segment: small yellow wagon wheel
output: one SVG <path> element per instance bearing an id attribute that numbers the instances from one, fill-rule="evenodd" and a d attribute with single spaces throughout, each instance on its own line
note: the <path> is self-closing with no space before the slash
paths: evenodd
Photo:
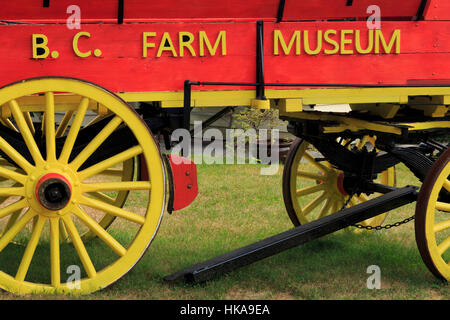
<path id="1" fill-rule="evenodd" d="M 436 161 L 428 173 L 420 190 L 416 206 L 415 219 L 415 228 L 416 240 L 421 257 L 428 268 L 436 277 L 446 280 L 450 280 L 450 149 L 447 149 Z"/>
<path id="2" fill-rule="evenodd" d="M 162 161 L 159 149 L 148 128 L 136 112 L 116 95 L 96 85 L 75 79 L 53 77 L 30 79 L 0 88 L 0 105 L 11 113 L 11 121 L 17 129 L 22 141 L 5 136 L 0 137 L 0 152 L 23 171 L 23 173 L 0 166 L 0 176 L 16 182 L 17 186 L 0 186 L 0 196 L 17 196 L 17 200 L 0 208 L 0 220 L 18 211 L 22 212 L 18 219 L 0 239 L 0 288 L 19 294 L 69 292 L 75 294 L 89 293 L 105 287 L 116 281 L 130 270 L 142 256 L 157 232 L 164 208 L 165 181 Z M 92 182 L 90 178 L 129 160 L 141 155 L 145 160 L 149 175 L 148 181 L 111 181 L 107 179 Z M 141 201 L 145 201 L 141 211 L 133 212 L 132 208 L 121 208 L 90 195 L 94 192 L 118 192 L 122 190 L 139 191 Z M 103 124 L 93 136 L 84 136 L 82 127 L 88 110 L 96 109 L 101 105 L 108 113 Z M 75 115 L 66 137 L 57 138 L 54 118 L 55 110 L 73 108 Z M 42 140 L 32 132 L 24 114 L 30 110 L 44 112 L 44 127 Z M 115 216 L 120 223 L 120 230 L 104 229 L 98 222 L 105 214 Z M 61 221 L 70 238 L 71 243 L 60 243 Z M 81 237 L 88 229 L 99 238 L 95 241 L 85 242 Z M 22 242 L 26 246 L 15 246 L 14 240 Z M 104 146 L 124 146 L 120 149 L 111 149 Z M 128 138 L 120 141 L 125 132 Z"/>
<path id="3" fill-rule="evenodd" d="M 339 210 L 348 202 L 347 206 L 351 206 L 368 200 L 370 197 L 364 194 L 358 195 L 354 195 L 349 201 L 349 196 L 344 189 L 343 184 L 343 179 L 344 175 L 343 171 L 336 169 L 327 161 L 323 160 L 321 153 L 305 140 L 300 139 L 296 139 L 292 146 L 287 157 L 283 173 L 283 195 L 285 206 L 292 223 L 296 226 L 302 225 L 321 218 Z M 392 186 L 395 184 L 395 173 L 394 168 L 390 168 L 384 172 L 380 176 L 381 183 Z M 387 214 L 383 214 L 361 222 L 361 224 L 366 225 L 376 226 L 381 224 Z M 357 146 L 360 150 L 369 139 L 366 136 L 357 142 Z"/>

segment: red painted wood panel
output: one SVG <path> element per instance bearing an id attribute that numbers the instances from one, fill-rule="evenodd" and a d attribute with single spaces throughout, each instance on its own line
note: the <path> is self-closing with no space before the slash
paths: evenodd
<path id="1" fill-rule="evenodd" d="M 352 5 L 348 6 L 348 0 L 324 0 L 304 1 L 286 0 L 285 14 L 284 16 L 285 20 L 305 20 L 328 19 L 359 18 L 364 18 L 368 17 L 367 8 L 372 5 L 380 6 L 382 19 L 397 17 L 406 17 L 411 18 L 415 17 L 418 11 L 421 0 L 356 0 L 352 1 Z"/>
<path id="2" fill-rule="evenodd" d="M 69 30 L 63 25 L 28 25 L 0 26 L 0 37 L 4 39 L 0 53 L 0 85 L 30 77 L 49 75 L 67 76 L 89 80 L 116 92 L 170 91 L 183 90 L 183 84 L 186 79 L 195 80 L 231 82 L 237 79 L 247 82 L 255 82 L 256 28 L 254 23 L 170 24 L 156 23 L 158 24 L 100 25 L 84 25 L 81 31 L 90 33 L 90 38 L 84 36 L 79 38 L 78 47 L 81 52 L 91 51 L 91 55 L 85 58 L 77 57 L 73 49 L 72 38 L 81 30 Z M 205 57 L 199 57 L 199 31 L 205 31 L 213 47 L 220 31 L 226 31 L 226 56 L 221 55 L 221 46 L 218 47 L 215 55 L 211 56 L 205 44 Z M 48 50 L 58 52 L 58 58 L 32 59 L 32 34 L 45 34 L 48 38 Z M 179 31 L 192 33 L 194 40 L 191 44 L 196 56 L 192 56 L 188 49 L 184 49 L 184 58 L 179 55 Z M 176 57 L 168 50 L 162 52 L 161 57 L 156 57 L 164 31 L 169 33 L 178 57 Z M 148 48 L 148 58 L 143 57 L 143 32 L 155 32 L 157 36 L 148 38 L 148 42 L 155 43 L 155 48 Z M 100 57 L 94 57 L 94 49 L 100 49 L 102 53 Z"/>
<path id="3" fill-rule="evenodd" d="M 425 16 L 425 20 L 450 20 L 450 1 L 446 0 L 428 0 L 428 1 L 424 16 Z"/>
<path id="4" fill-rule="evenodd" d="M 70 15 L 67 12 L 67 8 L 72 5 L 78 5 L 81 10 L 81 14 L 82 22 L 93 21 L 107 21 L 108 19 L 112 21 L 117 20 L 118 5 L 118 1 L 90 0 L 80 0 L 76 1 L 68 0 L 49 0 L 50 6 L 48 7 L 43 7 L 43 0 L 14 0 L 7 3 L 3 3 L 0 12 L 0 20 L 15 21 L 35 21 L 58 22 L 65 22 Z"/>
<path id="5" fill-rule="evenodd" d="M 192 20 L 274 20 L 277 15 L 280 0 L 192 0 L 188 1 L 183 0 L 150 1 L 146 0 L 126 0 L 124 7 L 124 22 L 138 21 L 177 20 L 187 21 Z M 421 0 L 356 0 L 348 7 L 348 0 L 316 0 L 312 1 L 286 0 L 284 18 L 288 20 L 306 20 L 356 18 L 364 18 L 368 17 L 367 8 L 371 5 L 376 5 L 380 7 L 383 19 L 389 19 L 395 17 L 410 19 L 416 16 Z M 63 22 L 68 18 L 67 7 L 71 5 L 78 5 L 81 9 L 82 22 L 96 22 L 100 21 L 113 23 L 117 21 L 118 5 L 119 1 L 89 0 L 50 0 L 49 8 L 43 8 L 43 0 L 14 0 L 3 4 L 0 13 L 0 20 L 26 21 Z"/>
<path id="6" fill-rule="evenodd" d="M 80 30 L 69 30 L 63 25 L 28 25 L 0 26 L 0 36 L 3 40 L 0 52 L 0 86 L 26 78 L 40 76 L 67 76 L 89 80 L 116 92 L 181 91 L 185 80 L 223 82 L 256 82 L 256 23 L 244 22 L 235 23 L 173 23 L 84 25 L 81 31 L 90 33 L 90 38 L 81 35 L 78 42 L 79 49 L 83 54 L 91 50 L 91 56 L 83 58 L 74 54 L 72 39 Z M 265 82 L 306 83 L 405 84 L 414 79 L 450 79 L 450 66 L 444 62 L 450 58 L 450 22 L 440 21 L 400 22 L 383 22 L 381 31 L 387 42 L 395 29 L 400 31 L 400 54 L 376 54 L 372 51 L 368 54 L 360 54 L 355 51 L 354 31 L 345 37 L 350 43 L 345 46 L 345 50 L 354 50 L 353 54 L 325 54 L 324 49 L 334 49 L 329 42 L 322 42 L 323 47 L 319 54 L 309 55 L 304 52 L 304 45 L 302 37 L 300 55 L 295 54 L 295 44 L 289 56 L 280 51 L 278 56 L 274 56 L 274 31 L 279 29 L 288 44 L 294 31 L 299 31 L 303 37 L 305 29 L 309 32 L 311 49 L 317 46 L 317 31 L 335 30 L 336 34 L 330 37 L 339 43 L 341 30 L 361 30 L 361 46 L 365 47 L 368 40 L 368 32 L 365 22 L 327 22 L 265 23 Z M 58 58 L 32 59 L 32 34 L 45 34 L 48 38 L 49 51 L 58 51 Z M 213 46 L 220 32 L 226 32 L 226 55 L 221 54 L 221 41 L 213 57 L 205 46 L 205 56 L 200 57 L 199 31 L 205 32 Z M 184 56 L 180 57 L 180 32 L 188 32 L 194 37 L 191 45 L 195 56 L 185 47 Z M 143 32 L 154 32 L 156 36 L 147 38 L 155 46 L 147 48 L 148 57 L 143 57 Z M 165 31 L 170 36 L 174 52 L 168 47 L 156 57 Z M 217 90 L 217 87 L 195 87 L 202 90 Z M 101 49 L 101 54 L 98 58 L 93 54 L 95 49 Z M 236 87 L 220 87 L 226 90 L 240 89 Z"/>
<path id="7" fill-rule="evenodd" d="M 208 0 L 173 0 L 159 1 L 137 0 L 125 0 L 124 5 L 124 22 L 164 20 L 225 20 L 240 20 L 275 19 L 278 8 L 279 0 L 253 0 L 249 1 L 235 0 L 216 1 Z M 118 9 L 118 0 L 113 1 L 97 0 L 50 0 L 49 8 L 44 8 L 42 0 L 15 0 L 3 5 L 0 14 L 0 20 L 63 22 L 68 18 L 67 7 L 71 5 L 80 6 L 82 22 L 91 22 L 100 21 L 113 23 L 117 21 Z"/>
<path id="8" fill-rule="evenodd" d="M 349 22 L 345 23 L 335 22 L 313 23 L 287 23 L 279 24 L 265 23 L 265 67 L 266 83 L 310 83 L 387 84 L 405 84 L 412 79 L 450 79 L 450 65 L 444 62 L 450 58 L 450 22 L 388 22 L 384 21 L 381 30 L 387 42 L 395 30 L 400 30 L 400 54 L 385 54 L 382 49 L 380 54 L 375 54 L 373 50 L 368 54 L 361 54 L 356 52 L 354 36 L 350 34 L 345 36 L 352 43 L 344 45 L 346 50 L 352 50 L 354 54 L 324 54 L 325 49 L 332 50 L 334 46 L 323 41 L 321 53 L 314 55 L 309 55 L 304 52 L 304 38 L 301 39 L 302 50 L 300 55 L 295 55 L 295 44 L 290 55 L 286 55 L 281 50 L 279 56 L 273 56 L 274 49 L 273 32 L 281 29 L 287 44 L 295 30 L 308 30 L 310 47 L 313 49 L 317 47 L 317 30 L 336 30 L 337 34 L 331 38 L 341 45 L 340 30 L 361 30 L 361 47 L 366 48 L 368 41 L 368 31 L 364 22 Z"/>

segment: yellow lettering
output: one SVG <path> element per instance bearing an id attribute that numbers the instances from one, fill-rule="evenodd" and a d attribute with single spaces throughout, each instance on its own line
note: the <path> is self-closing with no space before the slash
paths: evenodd
<path id="1" fill-rule="evenodd" d="M 307 54 L 311 55 L 315 55 L 319 54 L 322 48 L 322 31 L 320 30 L 317 31 L 317 46 L 315 50 L 311 50 L 309 44 L 309 35 L 307 30 L 305 30 L 304 33 L 303 37 L 304 43 L 304 50 Z"/>
<path id="2" fill-rule="evenodd" d="M 148 56 L 147 54 L 148 48 L 153 48 L 155 47 L 155 43 L 150 43 L 147 41 L 149 37 L 155 37 L 156 35 L 156 33 L 154 32 L 143 32 L 143 57 L 147 57 Z"/>
<path id="3" fill-rule="evenodd" d="M 326 54 L 336 54 L 339 50 L 339 43 L 328 36 L 331 34 L 336 35 L 338 31 L 334 30 L 326 30 L 324 34 L 324 40 L 325 42 L 334 46 L 334 48 L 330 50 L 329 49 L 325 49 L 324 52 Z"/>
<path id="4" fill-rule="evenodd" d="M 226 31 L 220 31 L 217 37 L 213 48 L 207 36 L 205 31 L 199 31 L 199 41 L 200 45 L 199 50 L 200 52 L 200 56 L 205 56 L 205 51 L 204 46 L 206 45 L 207 48 L 211 56 L 214 56 L 219 46 L 220 43 L 221 45 L 221 53 L 224 57 L 226 54 Z"/>
<path id="5" fill-rule="evenodd" d="M 346 39 L 346 35 L 349 34 L 353 34 L 354 31 L 352 30 L 341 30 L 341 39 L 340 54 L 352 54 L 355 52 L 352 50 L 347 50 L 345 49 L 345 45 L 350 44 L 352 44 L 352 39 Z"/>
<path id="6" fill-rule="evenodd" d="M 391 53 L 392 50 L 395 44 L 395 53 L 398 54 L 400 53 L 400 43 L 401 31 L 397 29 L 393 33 L 389 42 L 389 44 L 387 44 L 384 38 L 383 34 L 381 30 L 375 30 L 375 53 L 380 53 L 380 41 L 382 45 L 384 52 L 388 54 Z"/>
<path id="7" fill-rule="evenodd" d="M 194 40 L 194 36 L 192 33 L 188 32 L 179 32 L 179 51 L 180 57 L 183 57 L 184 55 L 184 48 L 187 48 L 191 54 L 192 56 L 196 56 L 195 50 L 193 49 L 192 45 L 191 45 Z"/>
<path id="8" fill-rule="evenodd" d="M 367 47 L 366 49 L 362 49 L 361 44 L 360 30 L 356 30 L 355 35 L 355 42 L 356 52 L 357 52 L 361 54 L 366 54 L 370 53 L 373 49 L 374 43 L 374 34 L 373 30 L 369 30 L 368 33 L 368 42 Z"/>
<path id="9" fill-rule="evenodd" d="M 282 48 L 285 55 L 289 55 L 295 41 L 296 47 L 295 54 L 300 56 L 301 50 L 300 35 L 300 31 L 294 31 L 294 32 L 290 40 L 289 45 L 286 45 L 285 39 L 284 38 L 280 30 L 274 30 L 274 55 L 279 55 L 279 46 L 280 44 Z"/>
<path id="10" fill-rule="evenodd" d="M 43 59 L 47 58 L 50 53 L 50 51 L 48 47 L 47 46 L 48 42 L 48 38 L 43 34 L 32 34 L 32 57 L 35 59 Z"/>
<path id="11" fill-rule="evenodd" d="M 79 32 L 74 36 L 72 46 L 73 44 L 73 49 L 76 55 L 79 57 L 85 58 L 90 56 L 91 54 L 91 50 L 90 50 L 86 52 L 81 52 L 78 47 L 78 42 L 80 37 L 83 36 L 90 38 L 90 36 L 91 36 L 89 32 Z"/>
<path id="12" fill-rule="evenodd" d="M 163 51 L 171 51 L 172 55 L 175 57 L 177 57 L 178 56 L 176 51 L 174 47 L 169 33 L 168 32 L 164 32 L 158 50 L 156 57 L 161 57 Z"/>

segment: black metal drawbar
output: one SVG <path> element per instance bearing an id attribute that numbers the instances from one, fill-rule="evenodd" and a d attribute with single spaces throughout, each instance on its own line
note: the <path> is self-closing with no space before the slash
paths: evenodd
<path id="1" fill-rule="evenodd" d="M 408 186 L 390 192 L 386 194 L 332 214 L 323 218 L 319 219 L 249 245 L 243 247 L 212 259 L 191 266 L 164 278 L 167 281 L 174 281 L 183 279 L 187 282 L 195 283 L 207 281 L 216 276 L 228 272 L 289 249 L 355 224 L 362 221 L 410 203 L 416 201 L 417 197 L 417 187 L 412 186 Z"/>

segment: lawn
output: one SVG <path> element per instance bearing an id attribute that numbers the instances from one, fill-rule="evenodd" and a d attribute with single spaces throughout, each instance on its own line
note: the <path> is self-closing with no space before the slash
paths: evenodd
<path id="1" fill-rule="evenodd" d="M 422 262 L 414 239 L 414 221 L 394 229 L 372 232 L 354 232 L 354 227 L 344 230 L 276 255 L 202 284 L 166 283 L 163 277 L 190 265 L 293 228 L 284 207 L 281 188 L 281 169 L 277 175 L 269 176 L 260 175 L 260 165 L 198 165 L 199 194 L 195 202 L 185 209 L 169 215 L 165 213 L 157 236 L 144 256 L 131 271 L 116 283 L 105 289 L 87 296 L 76 297 L 54 296 L 49 297 L 37 296 L 18 297 L 4 292 L 0 293 L 0 299 L 35 298 L 68 299 L 238 299 L 450 299 L 450 286 L 435 279 Z M 381 273 L 381 289 L 369 290 L 366 285 L 368 276 L 367 268 L 372 265 L 380 266 Z M 392 223 L 413 215 L 415 203 L 391 212 L 384 223 Z M 397 168 L 398 185 L 414 184 L 415 180 L 404 166 Z M 145 199 L 135 192 L 127 201 L 126 207 L 139 211 L 145 204 Z M 118 224 L 113 224 L 111 228 L 117 237 L 127 238 L 127 232 Z M 102 259 L 102 252 L 98 251 L 97 259 Z M 94 247 L 99 240 L 93 240 Z"/>

